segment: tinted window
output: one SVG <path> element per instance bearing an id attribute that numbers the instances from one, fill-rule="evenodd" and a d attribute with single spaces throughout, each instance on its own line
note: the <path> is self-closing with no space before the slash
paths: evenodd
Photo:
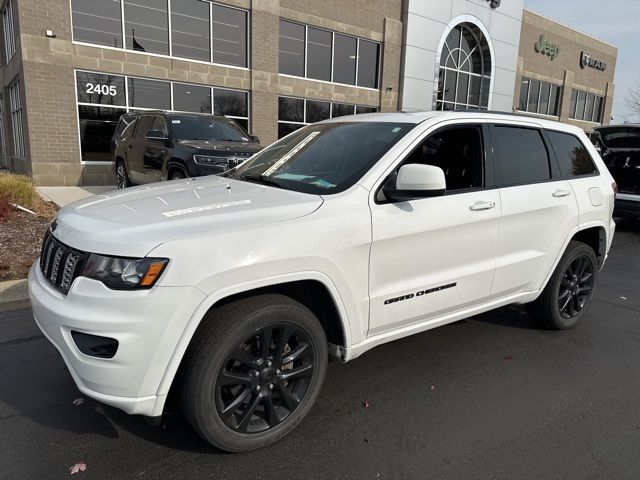
<path id="1" fill-rule="evenodd" d="M 332 33 L 326 31 L 310 27 L 308 27 L 307 50 L 307 77 L 310 78 L 328 81 L 331 80 L 331 53 Z"/>
<path id="2" fill-rule="evenodd" d="M 133 50 L 167 55 L 169 53 L 168 36 L 168 23 L 167 0 L 127 0 L 124 4 L 126 47 Z"/>
<path id="3" fill-rule="evenodd" d="M 482 135 L 480 127 L 474 126 L 442 129 L 432 134 L 416 149 L 412 152 L 404 163 L 416 163 L 427 164 L 439 167 L 444 171 L 447 185 L 447 190 L 452 191 L 483 187 L 483 152 Z"/>
<path id="4" fill-rule="evenodd" d="M 208 116 L 189 116 L 171 115 L 170 120 L 171 129 L 174 138 L 188 140 L 215 140 L 220 141 L 243 142 L 249 141 L 246 133 L 237 127 L 235 122 L 224 118 Z"/>
<path id="5" fill-rule="evenodd" d="M 360 106 L 356 106 L 356 114 L 372 113 L 377 112 L 377 108 L 375 107 Z"/>
<path id="6" fill-rule="evenodd" d="M 252 181 L 259 181 L 261 176 L 295 190 L 309 193 L 328 194 L 342 191 L 351 186 L 415 125 L 411 124 L 378 122 L 350 122 L 346 123 L 330 123 L 310 125 L 277 142 L 253 157 L 229 175 Z"/>
<path id="7" fill-rule="evenodd" d="M 305 126 L 301 124 L 285 123 L 280 123 L 279 121 L 278 126 L 278 137 L 279 139 L 284 137 L 289 134 L 299 129 L 304 127 Z"/>
<path id="8" fill-rule="evenodd" d="M 509 185 L 549 180 L 551 177 L 548 153 L 540 132 L 535 129 L 512 127 L 495 126 L 492 135 L 494 154 L 500 166 L 502 178 L 502 185 Z"/>
<path id="9" fill-rule="evenodd" d="M 377 88 L 378 59 L 379 57 L 379 43 L 369 42 L 371 41 L 359 40 L 358 67 L 358 79 L 357 84 L 362 87 Z"/>
<path id="10" fill-rule="evenodd" d="M 172 26 L 172 54 L 176 56 L 195 59 L 209 62 L 211 58 L 210 49 L 210 8 L 209 3 L 198 0 L 181 0 L 172 2 L 171 16 Z"/>
<path id="11" fill-rule="evenodd" d="M 538 99 L 540 91 L 541 83 L 535 80 L 531 80 L 530 85 L 530 89 L 529 94 L 527 112 L 537 112 Z"/>
<path id="12" fill-rule="evenodd" d="M 131 77 L 128 79 L 129 91 L 129 105 L 132 107 L 149 108 L 171 110 L 171 99 L 170 82 L 157 81 Z"/>
<path id="13" fill-rule="evenodd" d="M 305 26 L 285 21 L 280 19 L 279 46 L 279 72 L 285 74 L 300 76 L 304 76 L 305 71 L 304 67 L 305 57 Z"/>
<path id="14" fill-rule="evenodd" d="M 153 130 L 157 131 L 161 131 L 166 138 L 168 135 L 166 124 L 164 118 L 157 116 L 155 116 L 152 125 L 150 129 Z"/>
<path id="15" fill-rule="evenodd" d="M 154 118 L 155 117 L 149 116 L 141 116 L 138 120 L 135 132 L 135 138 L 140 139 L 144 139 L 147 133 L 151 128 Z"/>
<path id="16" fill-rule="evenodd" d="M 111 140 L 116 129 L 120 116 L 125 113 L 124 109 L 93 106 L 82 106 L 78 106 L 81 149 L 82 161 L 96 161 L 111 162 L 113 159 L 111 152 Z"/>
<path id="17" fill-rule="evenodd" d="M 304 100 L 286 97 L 279 97 L 278 101 L 279 107 L 278 119 L 282 121 L 300 122 L 304 122 Z"/>
<path id="18" fill-rule="evenodd" d="M 107 105 L 122 106 L 126 106 L 125 83 L 124 77 L 118 76 L 87 72 L 77 72 L 76 77 L 78 102 Z"/>
<path id="19" fill-rule="evenodd" d="M 574 177 L 582 175 L 590 175 L 597 174 L 597 170 L 590 155 L 579 139 L 572 135 L 558 132 L 548 131 L 548 135 L 557 158 L 562 174 L 566 177 Z"/>
<path id="20" fill-rule="evenodd" d="M 73 38 L 77 41 L 97 44 L 120 48 L 123 48 L 122 37 L 121 4 L 120 0 L 99 1 L 93 0 L 72 0 L 71 4 L 72 8 Z"/>
<path id="21" fill-rule="evenodd" d="M 247 67 L 247 14 L 245 11 L 213 4 L 212 6 L 213 16 L 213 62 L 221 63 L 243 67 Z"/>
<path id="22" fill-rule="evenodd" d="M 248 117 L 248 104 L 247 93 L 233 90 L 221 89 L 214 88 L 214 114 L 217 115 Z"/>
<path id="23" fill-rule="evenodd" d="M 332 118 L 349 115 L 354 115 L 354 105 L 345 104 L 333 103 L 332 112 Z"/>
<path id="24" fill-rule="evenodd" d="M 193 85 L 173 83 L 173 92 L 174 110 L 199 113 L 211 113 L 211 90 L 209 87 L 205 87 Z"/>
<path id="25" fill-rule="evenodd" d="M 356 48 L 357 42 L 356 38 L 346 36 L 339 34 L 335 34 L 334 43 L 334 64 L 333 80 L 334 82 L 354 85 L 356 72 Z"/>
<path id="26" fill-rule="evenodd" d="M 306 123 L 313 123 L 330 118 L 330 102 L 324 102 L 307 100 L 306 105 Z"/>

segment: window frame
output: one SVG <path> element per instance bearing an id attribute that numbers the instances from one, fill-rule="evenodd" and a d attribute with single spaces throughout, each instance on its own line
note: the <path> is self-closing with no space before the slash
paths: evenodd
<path id="1" fill-rule="evenodd" d="M 13 149 L 13 157 L 20 158 L 26 158 L 26 146 L 23 110 L 20 83 L 20 79 L 15 79 L 8 87 L 10 109 L 9 110 L 12 129 Z"/>
<path id="2" fill-rule="evenodd" d="M 566 176 L 562 173 L 562 169 L 560 167 L 560 161 L 558 157 L 558 153 L 556 152 L 551 139 L 547 136 L 550 145 L 555 157 L 559 167 L 562 178 L 569 181 L 578 179 L 594 177 L 600 176 L 600 170 L 598 166 L 590 152 L 588 146 L 576 135 L 572 133 L 560 130 L 550 129 L 545 129 L 545 133 L 550 132 L 566 135 L 572 137 L 582 145 L 589 157 L 593 165 L 596 172 L 595 173 L 585 174 L 570 176 Z"/>
<path id="3" fill-rule="evenodd" d="M 433 200 L 445 196 L 450 196 L 459 195 L 481 191 L 496 189 L 495 172 L 494 162 L 491 153 L 490 131 L 486 121 L 482 120 L 447 123 L 443 125 L 439 124 L 434 128 L 422 133 L 401 155 L 394 163 L 391 169 L 386 171 L 373 190 L 375 193 L 373 197 L 375 205 L 385 205 L 391 203 L 399 203 L 384 199 L 383 200 L 382 191 L 385 185 L 390 179 L 402 166 L 406 164 L 411 155 L 431 136 L 436 134 L 444 130 L 450 130 L 473 127 L 480 131 L 482 147 L 482 170 L 483 186 L 479 187 L 455 190 L 451 191 L 447 189 L 444 194 L 438 197 L 427 197 L 411 200 L 411 202 L 418 201 Z"/>
<path id="4" fill-rule="evenodd" d="M 4 95 L 0 91 L 0 155 L 5 154 L 7 150 L 6 145 L 5 125 L 4 120 Z"/>
<path id="5" fill-rule="evenodd" d="M 492 161 L 494 165 L 495 185 L 499 188 L 508 188 L 516 186 L 541 184 L 555 182 L 564 180 L 554 151 L 545 129 L 537 125 L 490 122 L 488 126 L 490 137 L 490 149 Z M 496 127 L 503 127 L 532 130 L 537 131 L 541 138 L 547 152 L 550 179 L 528 181 L 524 182 L 504 183 L 502 176 L 502 161 L 495 153 Z"/>
<path id="6" fill-rule="evenodd" d="M 563 94 L 563 86 L 559 84 L 535 79 L 524 75 L 521 77 L 520 88 L 520 93 L 517 111 L 524 112 L 556 119 L 561 116 L 561 106 Z M 538 97 L 535 103 L 536 107 L 535 111 L 529 111 L 529 106 L 531 94 L 531 81 L 539 82 L 540 86 Z M 546 112 L 540 112 L 540 105 L 542 96 L 543 88 L 548 90 L 549 96 L 548 96 Z M 525 109 L 521 108 L 520 100 L 522 100 L 522 95 L 524 87 L 526 90 Z M 555 100 L 553 103 L 552 101 L 554 89 L 556 92 Z M 555 114 L 550 112 L 557 106 L 557 110 Z"/>
<path id="7" fill-rule="evenodd" d="M 602 119 L 604 115 L 606 96 L 596 93 L 594 93 L 576 88 L 573 87 L 571 101 L 571 110 L 568 115 L 570 119 L 589 123 L 602 124 Z M 578 108 L 578 100 L 582 94 L 584 97 L 584 108 L 582 112 L 582 116 L 580 118 L 576 115 Z M 585 115 L 587 111 L 586 106 L 590 96 L 594 98 L 594 103 L 592 107 L 590 116 L 588 120 Z M 596 110 L 598 114 L 598 118 L 595 118 Z"/>
<path id="8" fill-rule="evenodd" d="M 313 81 L 337 85 L 341 85 L 368 90 L 377 91 L 381 91 L 381 67 L 383 51 L 383 43 L 376 40 L 360 37 L 342 32 L 338 32 L 319 26 L 306 24 L 287 18 L 279 17 L 279 21 L 282 21 L 299 25 L 304 27 L 304 77 L 290 74 L 278 72 L 278 74 L 286 77 L 297 78 L 303 78 Z M 331 34 L 331 71 L 330 80 L 323 80 L 312 78 L 307 76 L 308 55 L 308 28 L 325 31 Z M 334 63 L 335 45 L 335 35 L 340 35 L 356 39 L 356 55 L 354 84 L 342 83 L 334 81 L 335 69 Z M 377 88 L 358 86 L 359 54 L 360 40 L 376 44 L 378 45 L 378 51 L 376 77 Z M 280 50 L 280 45 L 278 45 L 278 53 Z"/>
<path id="9" fill-rule="evenodd" d="M 310 98 L 296 97 L 288 95 L 278 95 L 278 99 L 282 98 L 286 98 L 303 101 L 303 121 L 301 122 L 286 120 L 280 120 L 278 115 L 277 125 L 282 124 L 298 125 L 299 129 L 317 122 L 312 122 L 314 123 L 307 122 L 307 101 L 330 103 L 329 115 L 328 119 L 337 118 L 333 116 L 333 110 L 334 104 L 348 105 L 353 107 L 353 111 L 352 115 L 356 113 L 357 107 L 375 108 L 378 113 L 380 111 L 380 107 L 376 106 L 376 107 L 364 105 L 339 102 L 335 102 L 327 100 L 316 99 Z"/>
<path id="10" fill-rule="evenodd" d="M 173 46 L 172 47 L 171 2 L 177 0 L 168 0 L 168 8 L 167 12 L 168 18 L 169 55 L 147 52 L 142 52 L 135 50 L 126 48 L 124 8 L 123 4 L 124 0 L 118 0 L 120 4 L 123 41 L 123 47 L 115 47 L 88 42 L 76 40 L 73 31 L 73 10 L 71 0 L 68 0 L 71 28 L 72 44 L 117 51 L 123 51 L 128 53 L 180 60 L 208 65 L 211 65 L 248 71 L 252 70 L 251 69 L 251 10 L 209 0 L 201 0 L 210 4 L 209 8 L 210 14 L 210 57 L 211 61 L 206 61 L 184 57 L 176 56 L 172 54 Z M 213 37 L 212 33 L 213 25 L 213 4 L 224 7 L 241 11 L 245 13 L 246 23 L 246 55 L 247 63 L 246 67 L 238 66 L 216 62 L 213 62 Z"/>
<path id="11" fill-rule="evenodd" d="M 110 108 L 115 109 L 123 109 L 126 113 L 145 112 L 157 112 L 162 109 L 155 108 L 137 107 L 131 106 L 129 100 L 129 79 L 140 79 L 161 82 L 170 84 L 171 102 L 170 109 L 166 110 L 161 110 L 170 113 L 185 113 L 187 114 L 199 112 L 189 112 L 175 109 L 173 90 L 173 84 L 188 85 L 209 88 L 211 92 L 211 104 L 212 110 L 210 114 L 214 116 L 214 90 L 228 90 L 244 94 L 247 102 L 247 117 L 238 116 L 224 115 L 227 118 L 246 121 L 250 131 L 251 129 L 251 100 L 250 91 L 225 87 L 220 87 L 216 86 L 166 80 L 122 74 L 117 74 L 81 69 L 74 69 L 75 99 L 78 141 L 80 156 L 80 163 L 92 165 L 112 165 L 114 161 L 86 161 L 82 160 L 82 156 L 80 122 L 78 108 L 80 106 L 86 106 Z M 78 101 L 77 78 L 77 73 L 88 73 L 124 77 L 125 100 L 125 104 L 121 106 L 87 103 Z M 136 130 L 139 122 L 136 122 Z M 133 131 L 134 137 L 137 131 Z M 243 130 L 244 125 L 240 125 Z M 249 130 L 247 133 L 252 134 Z"/>
<path id="12" fill-rule="evenodd" d="M 4 42 L 5 43 L 4 48 L 5 64 L 8 65 L 15 55 L 17 51 L 17 38 L 15 28 L 15 24 L 13 4 L 12 0 L 8 0 L 0 12 L 0 16 L 2 17 L 2 26 Z"/>

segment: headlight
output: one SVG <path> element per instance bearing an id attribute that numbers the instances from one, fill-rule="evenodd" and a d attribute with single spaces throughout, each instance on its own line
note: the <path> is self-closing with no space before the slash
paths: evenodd
<path id="1" fill-rule="evenodd" d="M 114 289 L 147 289 L 153 286 L 164 270 L 169 261 L 168 259 L 160 258 L 145 258 L 139 259 L 111 257 L 95 254 L 91 254 L 82 272 L 82 276 L 101 281 L 108 287 Z"/>
<path id="2" fill-rule="evenodd" d="M 196 163 L 202 165 L 210 166 L 214 166 L 222 168 L 227 169 L 227 159 L 219 157 L 214 156 L 202 155 L 194 155 L 193 158 Z"/>

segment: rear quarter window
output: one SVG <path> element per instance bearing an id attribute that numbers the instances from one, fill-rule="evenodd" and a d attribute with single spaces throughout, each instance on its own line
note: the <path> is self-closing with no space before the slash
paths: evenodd
<path id="1" fill-rule="evenodd" d="M 598 171 L 588 151 L 582 142 L 575 135 L 559 132 L 551 131 L 547 131 L 549 138 L 558 161 L 561 172 L 565 178 L 573 178 L 583 176 L 597 175 Z"/>
<path id="2" fill-rule="evenodd" d="M 499 174 L 501 178 L 500 185 L 507 186 L 547 181 L 551 179 L 551 174 L 548 150 L 539 130 L 534 128 L 503 126 L 496 125 L 492 131 L 493 150 L 499 167 Z"/>

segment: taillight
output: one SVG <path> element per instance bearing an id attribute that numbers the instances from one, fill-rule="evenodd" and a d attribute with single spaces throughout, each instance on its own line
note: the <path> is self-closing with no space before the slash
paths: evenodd
<path id="1" fill-rule="evenodd" d="M 614 195 L 614 199 L 617 195 L 618 193 L 618 187 L 616 182 L 614 182 L 611 184 L 613 191 Z"/>

